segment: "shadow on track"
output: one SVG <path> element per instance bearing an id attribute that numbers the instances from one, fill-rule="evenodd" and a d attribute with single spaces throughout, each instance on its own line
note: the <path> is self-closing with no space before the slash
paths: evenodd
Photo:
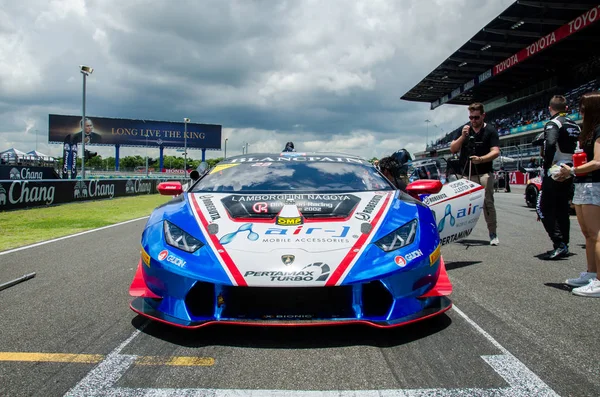
<path id="1" fill-rule="evenodd" d="M 395 328 L 385 329 L 372 328 L 365 325 L 344 325 L 324 327 L 317 326 L 305 327 L 269 327 L 226 325 L 213 324 L 199 329 L 186 329 L 178 328 L 154 321 L 150 322 L 141 332 L 173 344 L 188 347 L 220 346 L 247 347 L 269 349 L 304 349 L 358 346 L 390 347 L 407 344 L 429 336 L 445 329 L 453 322 L 445 313 L 429 319 Z M 148 320 L 139 315 L 132 319 L 132 325 L 138 329 Z"/>
<path id="2" fill-rule="evenodd" d="M 573 288 L 573 287 L 570 286 L 564 283 L 544 283 L 544 285 L 550 287 L 558 289 L 564 291 L 571 292 Z"/>
<path id="3" fill-rule="evenodd" d="M 454 262 L 446 262 L 445 264 L 446 268 L 448 271 L 452 270 L 482 263 L 482 261 L 458 261 Z"/>
<path id="4" fill-rule="evenodd" d="M 462 240 L 456 243 L 462 245 L 466 247 L 467 249 L 471 246 L 486 246 L 491 244 L 488 240 L 478 240 L 468 239 L 466 240 Z"/>
<path id="5" fill-rule="evenodd" d="M 533 256 L 540 260 L 548 262 L 558 262 L 566 260 L 573 256 L 576 256 L 577 254 L 570 252 L 565 256 L 559 258 L 551 259 L 548 258 L 548 254 L 547 252 L 539 254 Z"/>

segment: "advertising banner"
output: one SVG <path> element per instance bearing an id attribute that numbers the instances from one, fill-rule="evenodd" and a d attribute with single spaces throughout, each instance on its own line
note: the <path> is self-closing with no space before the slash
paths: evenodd
<path id="1" fill-rule="evenodd" d="M 73 143 L 71 144 L 70 165 L 70 179 L 76 179 L 77 175 L 77 165 L 78 147 L 77 143 Z"/>
<path id="2" fill-rule="evenodd" d="M 186 128 L 183 122 L 176 122 L 95 117 L 86 117 L 85 130 L 85 145 L 116 145 L 142 147 L 148 146 L 153 147 L 180 148 L 194 148 L 221 149 L 221 138 L 222 126 L 213 124 L 187 123 L 187 137 L 184 139 L 184 132 Z M 62 144 L 66 141 L 77 144 L 81 143 L 82 135 L 81 116 L 58 115 L 49 114 L 49 142 Z"/>
<path id="3" fill-rule="evenodd" d="M 0 212 L 10 210 L 80 201 L 107 199 L 118 197 L 157 193 L 157 185 L 162 181 L 155 179 L 124 179 L 120 180 L 51 180 L 47 181 L 23 180 L 0 180 Z"/>
<path id="4" fill-rule="evenodd" d="M 61 171 L 61 175 L 62 179 L 69 179 L 70 175 L 71 165 L 71 148 L 70 139 L 66 138 L 63 144 L 63 165 Z"/>
<path id="5" fill-rule="evenodd" d="M 587 11 L 570 22 L 547 35 L 510 57 L 493 67 L 493 76 L 502 72 L 549 47 L 595 22 L 600 18 L 600 5 Z"/>
<path id="6" fill-rule="evenodd" d="M 59 177 L 56 173 L 53 168 L 49 167 L 23 166 L 0 165 L 0 180 L 38 180 L 59 179 Z"/>
<path id="7" fill-rule="evenodd" d="M 480 84 L 484 81 L 493 76 L 497 75 L 518 64 L 528 58 L 536 54 L 592 24 L 600 19 L 600 4 L 585 12 L 573 20 L 521 50 L 503 61 L 497 64 L 491 69 L 481 74 L 476 78 L 457 88 L 449 94 L 431 103 L 430 109 L 432 110 L 440 106 L 452 99 Z"/>

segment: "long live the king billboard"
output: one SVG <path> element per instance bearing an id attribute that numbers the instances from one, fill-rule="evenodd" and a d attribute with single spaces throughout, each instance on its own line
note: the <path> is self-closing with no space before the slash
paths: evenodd
<path id="1" fill-rule="evenodd" d="M 184 135 L 185 126 L 183 122 L 176 122 L 111 118 L 86 116 L 85 129 L 85 145 L 115 145 L 143 147 L 148 146 L 160 146 L 172 148 L 194 148 L 221 149 L 221 134 L 222 126 L 213 124 L 187 123 L 187 144 Z M 72 143 L 80 143 L 82 138 L 82 116 L 59 115 L 49 114 L 49 142 L 62 144 L 68 141 Z"/>

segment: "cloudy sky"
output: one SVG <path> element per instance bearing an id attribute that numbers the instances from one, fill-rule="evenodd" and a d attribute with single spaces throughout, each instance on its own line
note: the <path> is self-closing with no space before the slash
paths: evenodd
<path id="1" fill-rule="evenodd" d="M 379 158 L 405 146 L 411 152 L 423 150 L 426 138 L 426 119 L 432 120 L 427 131 L 432 140 L 465 121 L 466 108 L 447 104 L 431 112 L 428 104 L 406 102 L 398 99 L 510 4 L 512 0 L 277 0 L 19 0 L 0 0 L 0 151 L 12 147 L 25 151 L 36 149 L 51 155 L 59 155 L 61 146 L 47 144 L 48 114 L 81 114 L 82 79 L 77 66 L 84 63 L 96 68 L 87 85 L 87 115 L 94 116 L 179 121 L 188 116 L 194 122 L 223 125 L 223 139 L 228 137 L 228 155 L 239 154 L 244 141 L 249 143 L 249 152 L 282 150 L 285 141 L 293 141 L 299 151 L 333 150 Z M 143 154 L 141 149 L 124 148 L 120 155 Z M 115 154 L 113 149 L 101 148 L 97 151 L 104 156 Z M 207 151 L 207 157 L 221 157 L 222 151 Z M 192 153 L 191 158 L 200 158 L 200 152 Z"/>

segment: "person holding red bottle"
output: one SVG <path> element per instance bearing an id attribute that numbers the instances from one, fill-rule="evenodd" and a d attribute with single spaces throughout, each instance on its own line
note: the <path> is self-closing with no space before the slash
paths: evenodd
<path id="1" fill-rule="evenodd" d="M 600 90 L 582 95 L 580 102 L 580 113 L 583 118 L 583 127 L 579 139 L 579 146 L 584 150 L 573 155 L 573 168 L 563 164 L 560 171 L 560 176 L 563 180 L 574 176 L 575 191 L 573 199 L 578 221 L 586 240 L 587 271 L 581 273 L 579 277 L 566 280 L 566 284 L 575 287 L 571 292 L 576 295 L 590 297 L 600 297 L 600 281 L 597 276 L 600 269 Z"/>

